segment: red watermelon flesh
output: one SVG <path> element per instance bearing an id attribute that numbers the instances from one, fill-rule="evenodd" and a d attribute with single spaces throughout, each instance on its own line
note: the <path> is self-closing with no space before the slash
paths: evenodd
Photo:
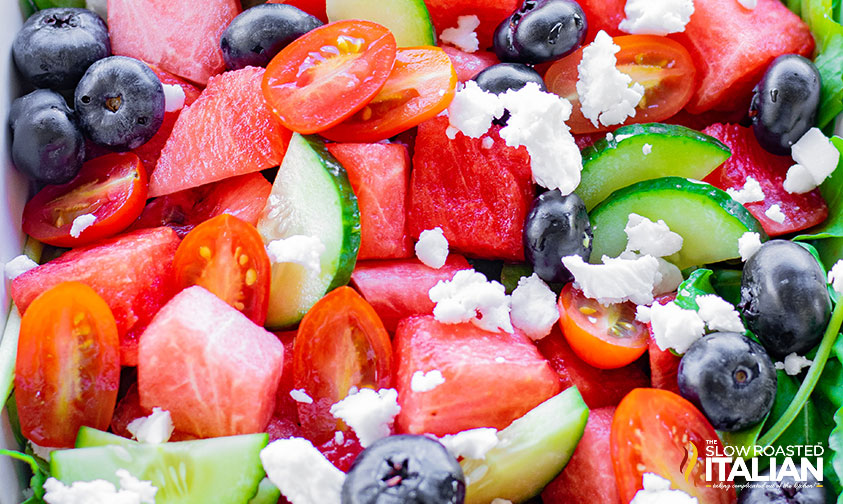
<path id="1" fill-rule="evenodd" d="M 328 18 L 326 12 L 326 0 L 268 0 L 267 3 L 285 3 L 294 6 L 307 13 L 319 19 L 324 23 L 328 23 Z"/>
<path id="2" fill-rule="evenodd" d="M 137 388 L 137 384 L 133 383 L 125 394 L 117 404 L 110 425 L 111 431 L 115 434 L 130 439 L 134 438 L 132 434 L 128 429 L 128 426 L 133 420 L 151 415 L 153 410 L 143 408 L 140 404 L 140 400 Z M 197 438 L 195 436 L 174 430 L 168 441 L 183 441 Z"/>
<path id="3" fill-rule="evenodd" d="M 480 24 L 476 31 L 479 42 L 479 48 L 483 50 L 492 48 L 493 33 L 499 24 L 521 6 L 523 0 L 503 0 L 496 2 L 491 2 L 487 0 L 425 0 L 426 5 L 437 34 L 441 34 L 444 29 L 458 27 L 458 16 L 474 15 L 478 17 Z"/>
<path id="4" fill-rule="evenodd" d="M 157 406 L 169 411 L 176 429 L 201 437 L 213 437 L 263 432 L 270 421 L 283 368 L 284 348 L 276 336 L 261 327 L 202 287 L 194 286 L 181 291 L 160 310 L 139 339 L 138 388 L 141 406 L 150 409 Z"/>
<path id="5" fill-rule="evenodd" d="M 702 131 L 720 140 L 731 149 L 731 156 L 726 162 L 707 176 L 704 180 L 721 189 L 733 188 L 739 190 L 743 187 L 748 176 L 755 178 L 760 184 L 765 196 L 764 201 L 749 203 L 744 205 L 761 224 L 769 236 L 777 236 L 805 229 L 820 223 L 828 217 L 828 206 L 818 189 L 802 194 L 790 194 L 782 187 L 787 171 L 795 162 L 788 156 L 779 156 L 771 154 L 762 148 L 758 143 L 751 128 L 733 124 L 714 124 Z M 778 204 L 786 219 L 781 223 L 772 220 L 764 214 L 773 204 Z"/>
<path id="6" fill-rule="evenodd" d="M 588 44 L 592 42 L 601 29 L 613 37 L 627 34 L 620 31 L 618 27 L 621 21 L 626 17 L 624 9 L 627 0 L 577 0 L 584 11 L 588 25 L 588 30 L 584 44 Z"/>
<path id="7" fill-rule="evenodd" d="M 497 57 L 493 52 L 483 51 L 477 51 L 472 53 L 468 53 L 449 46 L 442 46 L 442 48 L 449 57 L 454 67 L 459 81 L 464 82 L 471 79 L 483 70 L 493 65 L 500 63 Z"/>
<path id="8" fill-rule="evenodd" d="M 408 217 L 408 228 L 411 236 L 417 238 L 423 230 L 438 227 L 442 228 L 452 250 L 471 257 L 520 261 L 524 258 L 522 234 L 524 222 L 533 198 L 534 190 L 531 178 L 530 158 L 525 148 L 509 148 L 498 134 L 499 126 L 493 126 L 487 135 L 495 141 L 491 148 L 483 148 L 481 139 L 470 138 L 458 132 L 453 140 L 447 138 L 448 118 L 436 117 L 419 125 L 414 154 L 410 188 L 410 205 Z"/>
<path id="9" fill-rule="evenodd" d="M 436 269 L 426 266 L 417 259 L 366 261 L 358 262 L 351 276 L 351 283 L 375 310 L 390 333 L 394 333 L 399 322 L 403 319 L 413 315 L 428 315 L 433 313 L 434 304 L 429 297 L 429 290 L 440 281 L 450 281 L 457 271 L 471 268 L 466 259 L 460 255 L 450 254 L 442 268 Z"/>
<path id="10" fill-rule="evenodd" d="M 135 231 L 102 241 L 94 245 L 71 250 L 56 259 L 16 277 L 11 284 L 11 296 L 22 313 L 38 295 L 62 282 L 77 281 L 87 284 L 105 299 L 114 315 L 120 337 L 122 365 L 133 366 L 137 364 L 137 339 L 154 315 L 177 291 L 173 266 L 173 259 L 180 240 L 174 231 L 166 227 Z"/>
<path id="11" fill-rule="evenodd" d="M 261 87 L 264 68 L 249 67 L 212 78 L 207 87 L 193 105 L 183 109 L 163 150 L 150 180 L 149 197 L 168 194 L 231 177 L 278 166 L 283 158 L 291 133 L 277 122 L 265 103 Z"/>
<path id="12" fill-rule="evenodd" d="M 405 230 L 405 203 L 410 174 L 410 160 L 407 147 L 399 144 L 343 143 L 333 143 L 325 145 L 329 151 L 346 169 L 353 191 L 357 197 L 360 210 L 361 241 L 357 259 L 380 259 L 409 257 L 413 255 L 412 244 Z"/>
<path id="13" fill-rule="evenodd" d="M 116 55 L 130 56 L 159 66 L 167 71 L 194 82 L 204 85 L 210 77 L 223 71 L 225 67 L 219 41 L 223 31 L 240 11 L 240 2 L 236 0 L 108 0 L 108 22 L 112 51 Z"/>
<path id="14" fill-rule="evenodd" d="M 514 334 L 487 332 L 470 323 L 458 324 L 442 324 L 430 316 L 415 316 L 404 320 L 399 324 L 394 340 L 395 359 L 397 370 L 395 382 L 401 410 L 396 419 L 396 430 L 403 433 L 444 435 L 479 427 L 504 428 L 531 409 L 560 391 L 559 379 L 531 341 L 522 333 L 516 330 Z M 427 372 L 438 369 L 445 379 L 444 383 L 425 393 L 411 390 L 411 377 L 417 371 Z"/>
<path id="15" fill-rule="evenodd" d="M 275 417 L 287 419 L 293 423 L 298 424 L 298 412 L 297 403 L 289 393 L 295 388 L 293 377 L 293 358 L 285 359 L 277 395 L 274 412 Z M 275 334 L 282 343 L 284 347 L 284 354 L 288 356 L 293 356 L 293 346 L 296 334 L 296 331 L 275 332 Z"/>

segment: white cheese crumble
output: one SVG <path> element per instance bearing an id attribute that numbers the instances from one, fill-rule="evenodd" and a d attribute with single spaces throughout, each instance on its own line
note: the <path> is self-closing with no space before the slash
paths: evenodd
<path id="1" fill-rule="evenodd" d="M 26 255 L 19 255 L 4 265 L 4 274 L 6 279 L 12 280 L 26 272 L 38 266 L 38 264 Z"/>
<path id="2" fill-rule="evenodd" d="M 832 286 L 833 290 L 838 294 L 843 295 L 843 259 L 836 262 L 828 273 L 828 281 Z"/>
<path id="3" fill-rule="evenodd" d="M 760 249 L 761 245 L 760 234 L 756 232 L 746 232 L 738 239 L 738 249 L 742 261 L 745 262 Z"/>
<path id="4" fill-rule="evenodd" d="M 801 372 L 803 368 L 810 367 L 813 363 L 813 361 L 799 355 L 794 352 L 786 356 L 783 362 L 776 362 L 775 365 L 776 369 L 785 371 L 787 375 L 793 376 L 797 375 Z"/>
<path id="5" fill-rule="evenodd" d="M 60 449 L 55 447 L 49 447 L 41 446 L 29 440 L 29 443 L 33 453 L 40 458 L 46 461 L 50 461 L 50 454 L 54 451 Z"/>
<path id="6" fill-rule="evenodd" d="M 739 315 L 734 306 L 720 297 L 714 294 L 710 294 L 696 297 L 696 301 L 699 308 L 698 313 L 700 317 L 705 323 L 708 328 L 713 331 L 726 331 L 731 332 L 744 333 L 745 329 Z"/>
<path id="7" fill-rule="evenodd" d="M 313 399 L 308 395 L 304 389 L 292 389 L 289 393 L 290 396 L 294 401 L 306 404 L 313 404 Z"/>
<path id="8" fill-rule="evenodd" d="M 475 15 L 467 15 L 463 16 L 459 16 L 457 20 L 458 26 L 455 28 L 445 28 L 440 35 L 440 41 L 450 44 L 466 52 L 476 52 L 479 48 L 479 41 L 475 30 L 480 26 L 480 19 Z"/>
<path id="9" fill-rule="evenodd" d="M 757 5 L 757 0 L 737 0 L 740 5 L 749 10 L 754 10 Z"/>
<path id="10" fill-rule="evenodd" d="M 648 143 L 645 143 L 642 147 L 642 152 L 644 156 L 645 156 L 649 155 L 652 151 L 652 145 Z"/>
<path id="11" fill-rule="evenodd" d="M 493 428 L 474 428 L 438 438 L 439 442 L 456 458 L 463 457 L 478 460 L 484 459 L 487 453 L 499 443 L 499 439 L 497 435 L 497 430 Z"/>
<path id="12" fill-rule="evenodd" d="M 657 258 L 659 265 L 658 273 L 662 279 L 658 280 L 653 290 L 653 295 L 656 296 L 675 291 L 680 284 L 684 281 L 682 274 L 678 267 L 662 258 Z"/>
<path id="13" fill-rule="evenodd" d="M 422 231 L 415 245 L 415 251 L 416 255 L 421 262 L 427 266 L 436 269 L 441 268 L 446 262 L 449 250 L 449 244 L 440 226 L 435 228 Z"/>
<path id="14" fill-rule="evenodd" d="M 681 250 L 683 242 L 682 236 L 670 230 L 666 223 L 662 220 L 654 222 L 647 218 L 631 212 L 624 230 L 628 238 L 626 251 L 639 253 L 643 255 L 651 255 L 655 257 L 663 257 L 671 255 Z"/>
<path id="15" fill-rule="evenodd" d="M 548 335 L 559 318 L 559 312 L 556 295 L 537 274 L 533 273 L 530 277 L 521 277 L 511 296 L 511 316 L 512 324 L 521 330 L 532 340 L 538 340 Z"/>
<path id="16" fill-rule="evenodd" d="M 174 428 L 170 412 L 159 407 L 154 407 L 151 414 L 148 416 L 134 419 L 128 424 L 127 429 L 138 442 L 149 444 L 159 444 L 167 442 L 172 435 Z"/>
<path id="17" fill-rule="evenodd" d="M 616 68 L 617 60 L 615 55 L 621 49 L 605 31 L 601 30 L 593 42 L 584 49 L 582 59 L 578 67 L 578 79 L 576 86 L 583 115 L 591 121 L 596 128 L 600 122 L 605 126 L 619 124 L 636 115 L 636 108 L 644 94 L 644 87 L 636 82 L 631 85 L 633 79 Z"/>
<path id="18" fill-rule="evenodd" d="M 293 437 L 293 438 L 275 440 L 260 452 L 260 460 L 270 481 L 277 486 L 286 499 L 292 504 L 341 504 L 341 491 L 346 475 L 329 461 L 306 439 Z"/>
<path id="19" fill-rule="evenodd" d="M 637 491 L 630 504 L 698 504 L 698 499 L 681 490 L 670 490 L 670 481 L 654 473 L 645 473 L 642 478 L 643 485 L 643 489 Z"/>
<path id="20" fill-rule="evenodd" d="M 272 263 L 294 263 L 302 266 L 317 273 L 321 273 L 321 257 L 325 250 L 325 246 L 319 237 L 315 236 L 298 235 L 294 235 L 284 239 L 272 240 L 266 247 L 269 258 Z"/>
<path id="21" fill-rule="evenodd" d="M 796 163 L 788 171 L 783 186 L 790 193 L 803 193 L 811 191 L 822 183 L 836 168 L 841 154 L 826 136 L 818 128 L 814 127 L 807 131 L 791 148 L 792 157 Z"/>
<path id="22" fill-rule="evenodd" d="M 186 97 L 183 88 L 179 85 L 162 84 L 165 98 L 165 112 L 174 112 L 180 110 L 184 107 Z"/>
<path id="23" fill-rule="evenodd" d="M 505 358 L 501 356 L 498 356 L 494 359 L 496 363 L 505 363 L 506 361 L 506 359 Z"/>
<path id="24" fill-rule="evenodd" d="M 482 138 L 481 144 L 482 148 L 487 149 L 491 149 L 494 145 L 494 140 L 492 137 L 486 136 Z"/>
<path id="25" fill-rule="evenodd" d="M 673 302 L 663 304 L 655 303 L 649 308 L 639 306 L 636 311 L 636 319 L 642 321 L 650 321 L 655 341 L 659 348 L 664 351 L 672 348 L 678 353 L 683 353 L 696 341 L 704 335 L 705 329 L 705 323 L 696 311 L 683 309 Z"/>
<path id="26" fill-rule="evenodd" d="M 471 138 L 479 138 L 487 133 L 492 124 L 493 119 L 502 117 L 504 110 L 503 105 L 497 95 L 483 91 L 474 80 L 469 80 L 456 92 L 448 110 L 449 124 L 450 124 L 448 136 L 453 139 L 458 131 Z"/>
<path id="27" fill-rule="evenodd" d="M 334 443 L 337 445 L 343 445 L 345 440 L 344 433 L 341 431 L 336 431 L 334 437 Z"/>
<path id="28" fill-rule="evenodd" d="M 79 237 L 83 231 L 91 226 L 96 222 L 97 218 L 95 215 L 88 213 L 77 216 L 74 220 L 73 220 L 69 234 L 74 238 L 79 238 Z"/>
<path id="29" fill-rule="evenodd" d="M 732 188 L 726 189 L 726 192 L 736 201 L 741 204 L 763 201 L 765 196 L 759 182 L 754 177 L 748 176 L 743 187 L 739 190 Z"/>
<path id="30" fill-rule="evenodd" d="M 492 500 L 490 504 L 512 504 L 512 501 L 506 499 L 500 498 L 496 498 Z"/>
<path id="31" fill-rule="evenodd" d="M 429 297 L 435 304 L 433 313 L 436 320 L 448 324 L 471 322 L 482 329 L 492 332 L 500 330 L 510 333 L 514 332 L 510 317 L 510 297 L 506 295 L 504 286 L 498 282 L 492 281 L 488 282 L 483 274 L 471 269 L 457 271 L 450 281 L 440 281 L 429 290 Z"/>
<path id="32" fill-rule="evenodd" d="M 778 204 L 773 204 L 765 211 L 765 215 L 771 220 L 780 224 L 783 223 L 786 217 Z"/>
<path id="33" fill-rule="evenodd" d="M 48 478 L 44 485 L 45 494 L 43 500 L 49 504 L 154 504 L 157 488 L 147 481 L 140 481 L 124 469 L 120 469 L 115 472 L 119 480 L 120 490 L 111 482 L 100 479 L 89 481 L 77 481 L 68 487 L 55 478 Z"/>
<path id="34" fill-rule="evenodd" d="M 397 391 L 393 389 L 381 389 L 376 392 L 371 389 L 363 388 L 331 406 L 329 411 L 334 417 L 342 420 L 354 430 L 360 442 L 361 446 L 365 448 L 377 440 L 390 435 L 391 427 L 395 417 L 401 409 L 397 402 Z"/>
<path id="35" fill-rule="evenodd" d="M 427 372 L 419 371 L 415 371 L 411 378 L 411 390 L 415 392 L 426 392 L 434 389 L 445 382 L 445 379 L 439 370 L 432 370 Z"/>
<path id="36" fill-rule="evenodd" d="M 647 304 L 653 301 L 653 288 L 661 279 L 659 273 L 659 261 L 654 257 L 646 255 L 632 259 L 620 257 L 616 258 L 602 257 L 603 264 L 588 264 L 579 256 L 573 255 L 562 258 L 562 262 L 575 279 L 575 287 L 580 288 L 586 297 L 595 299 L 603 305 L 631 301 L 636 304 Z"/>
<path id="37" fill-rule="evenodd" d="M 646 34 L 663 36 L 672 33 L 683 32 L 695 10 L 693 0 L 627 0 L 624 9 L 626 17 L 620 23 L 618 27 L 621 31 L 632 34 Z"/>

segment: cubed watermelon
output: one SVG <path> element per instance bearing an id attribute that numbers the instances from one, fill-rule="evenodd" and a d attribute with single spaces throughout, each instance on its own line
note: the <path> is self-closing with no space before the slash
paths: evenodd
<path id="1" fill-rule="evenodd" d="M 500 63 L 497 57 L 493 52 L 483 51 L 477 51 L 472 53 L 468 53 L 449 46 L 441 47 L 451 60 L 460 82 L 464 82 L 471 79 L 483 70 L 493 65 Z"/>
<path id="2" fill-rule="evenodd" d="M 457 27 L 459 16 L 476 15 L 481 23 L 476 30 L 480 49 L 488 49 L 492 47 L 493 34 L 498 25 L 521 6 L 523 0 L 503 0 L 499 1 L 479 0 L 424 0 L 437 34 L 441 34 L 444 29 Z"/>

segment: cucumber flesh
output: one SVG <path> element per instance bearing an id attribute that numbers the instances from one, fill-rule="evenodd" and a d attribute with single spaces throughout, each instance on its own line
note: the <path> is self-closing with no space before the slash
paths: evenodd
<path id="1" fill-rule="evenodd" d="M 316 138 L 293 135 L 272 187 L 272 192 L 256 226 L 266 243 L 295 235 L 318 236 L 325 247 L 321 260 L 321 272 L 317 273 L 298 264 L 290 263 L 273 264 L 268 314 L 266 325 L 272 328 L 284 328 L 296 324 L 313 305 L 329 291 L 348 282 L 355 264 L 360 242 L 360 215 L 356 197 L 351 187 L 345 169 L 326 149 L 323 142 Z"/>
<path id="2" fill-rule="evenodd" d="M 156 504 L 193 504 L 213 502 L 219 504 L 240 504 L 248 502 L 257 493 L 259 484 L 265 476 L 259 457 L 260 451 L 267 445 L 268 437 L 265 433 L 244 435 L 167 443 L 156 445 L 136 443 L 130 440 L 119 441 L 115 444 L 55 451 L 51 455 L 50 468 L 52 476 L 69 485 L 76 481 L 91 481 L 99 478 L 119 485 L 116 475 L 117 469 L 125 469 L 141 481 L 150 481 L 157 489 Z M 89 431 L 87 439 L 99 442 L 109 439 L 105 436 L 93 435 Z"/>
<path id="3" fill-rule="evenodd" d="M 615 131 L 612 140 L 600 139 L 593 145 L 583 150 L 583 163 L 582 180 L 575 192 L 582 198 L 589 211 L 616 190 L 641 181 L 668 176 L 676 176 L 701 180 L 726 160 L 730 155 L 730 149 L 715 138 L 681 126 L 652 123 L 624 126 Z M 652 147 L 648 154 L 644 154 L 646 143 Z"/>
<path id="4" fill-rule="evenodd" d="M 277 504 L 281 495 L 280 490 L 266 477 L 260 482 L 257 494 L 249 502 L 249 504 Z"/>
<path id="5" fill-rule="evenodd" d="M 393 0 L 386 2 L 379 0 L 326 0 L 326 12 L 330 22 L 346 19 L 361 19 L 371 21 L 382 25 L 389 29 L 395 37 L 398 47 L 436 46 L 436 38 L 434 28 L 430 18 L 428 10 L 423 0 Z"/>
<path id="6" fill-rule="evenodd" d="M 127 446 L 131 446 L 139 444 L 138 442 L 127 438 L 104 431 L 86 426 L 81 426 L 78 432 L 75 444 L 75 448 L 85 448 L 107 446 L 112 445 Z"/>
<path id="7" fill-rule="evenodd" d="M 663 220 L 670 229 L 683 237 L 682 249 L 674 255 L 664 258 L 681 269 L 740 257 L 737 240 L 746 232 L 758 232 L 764 241 L 766 235 L 758 221 L 740 204 L 734 200 L 725 192 L 709 184 L 678 177 L 665 177 L 657 179 L 646 180 L 616 191 L 589 213 L 593 233 L 591 263 L 601 263 L 601 256 L 617 257 L 626 249 L 627 238 L 624 229 L 632 212 L 654 221 Z"/>
<path id="8" fill-rule="evenodd" d="M 499 443 L 487 453 L 484 460 L 464 459 L 460 462 L 467 479 L 465 504 L 487 504 L 496 498 L 506 499 L 518 504 L 538 494 L 564 467 L 570 458 L 584 431 L 589 411 L 576 387 L 571 387 L 542 403 L 498 433 Z"/>

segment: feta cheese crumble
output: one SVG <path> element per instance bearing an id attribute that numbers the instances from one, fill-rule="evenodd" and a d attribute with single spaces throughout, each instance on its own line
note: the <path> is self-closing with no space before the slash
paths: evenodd
<path id="1" fill-rule="evenodd" d="M 672 347 L 677 353 L 683 354 L 696 341 L 704 335 L 705 329 L 705 323 L 696 311 L 683 309 L 673 302 L 663 304 L 655 303 L 649 308 L 639 306 L 636 311 L 636 319 L 643 320 L 649 319 L 656 343 L 661 350 L 665 351 Z"/>
<path id="2" fill-rule="evenodd" d="M 575 86 L 580 99 L 582 114 L 591 121 L 595 127 L 599 126 L 598 122 L 605 126 L 620 124 L 628 117 L 635 117 L 637 106 L 644 94 L 644 87 L 637 82 L 630 86 L 633 79 L 616 68 L 617 60 L 615 55 L 621 49 L 605 31 L 601 30 L 593 42 L 584 49 L 582 59 L 578 67 L 578 80 Z"/>
<path id="3" fill-rule="evenodd" d="M 776 369 L 785 371 L 787 375 L 793 376 L 797 375 L 801 372 L 803 368 L 810 367 L 813 363 L 813 361 L 799 355 L 794 352 L 786 356 L 783 362 L 776 362 L 775 365 Z"/>
<path id="4" fill-rule="evenodd" d="M 307 439 L 295 438 L 280 439 L 271 443 L 260 452 L 260 459 L 268 478 L 276 485 L 287 500 L 292 504 L 341 504 L 341 491 L 346 475 L 323 456 Z"/>
<path id="5" fill-rule="evenodd" d="M 833 290 L 839 295 L 843 295 L 843 259 L 836 262 L 828 273 L 828 283 L 832 285 Z"/>
<path id="6" fill-rule="evenodd" d="M 7 280 L 12 280 L 26 272 L 38 266 L 38 264 L 26 255 L 19 255 L 10 261 L 4 264 L 4 275 Z"/>
<path id="7" fill-rule="evenodd" d="M 789 168 L 783 186 L 788 193 L 804 193 L 812 190 L 821 184 L 836 168 L 841 154 L 826 136 L 818 128 L 814 127 L 807 131 L 791 148 L 792 156 L 796 164 Z"/>
<path id="8" fill-rule="evenodd" d="M 79 238 L 79 237 L 83 231 L 91 226 L 95 223 L 97 219 L 95 215 L 89 213 L 87 214 L 83 214 L 78 216 L 73 220 L 69 234 L 74 238 Z"/>
<path id="9" fill-rule="evenodd" d="M 365 448 L 377 440 L 390 435 L 392 425 L 394 418 L 400 411 L 400 407 L 397 402 L 397 391 L 393 389 L 381 389 L 376 392 L 371 389 L 363 388 L 331 406 L 329 411 L 334 417 L 342 420 L 354 430 L 360 442 L 361 446 Z"/>
<path id="10" fill-rule="evenodd" d="M 624 230 L 628 238 L 626 251 L 639 253 L 643 255 L 650 255 L 656 257 L 663 257 L 671 255 L 681 250 L 683 242 L 682 236 L 670 230 L 666 223 L 662 220 L 654 222 L 647 218 L 631 212 Z"/>
<path id="11" fill-rule="evenodd" d="M 500 330 L 510 333 L 514 332 L 510 317 L 510 297 L 506 295 L 504 286 L 496 281 L 487 282 L 486 277 L 472 269 L 458 270 L 450 281 L 440 281 L 429 290 L 429 297 L 435 304 L 433 313 L 436 320 L 448 324 L 471 322 L 482 329 L 492 332 Z M 478 312 L 482 318 L 477 318 Z"/>
<path id="12" fill-rule="evenodd" d="M 415 245 L 415 251 L 416 255 L 421 262 L 427 266 L 436 269 L 441 268 L 446 262 L 449 250 L 449 245 L 440 226 L 435 228 L 422 231 Z"/>
<path id="13" fill-rule="evenodd" d="M 699 308 L 698 314 L 710 330 L 742 333 L 746 331 L 739 315 L 734 306 L 720 297 L 714 294 L 710 294 L 696 297 L 696 301 Z"/>
<path id="14" fill-rule="evenodd" d="M 474 428 L 438 438 L 439 442 L 456 458 L 462 457 L 479 460 L 484 459 L 487 453 L 499 443 L 499 439 L 497 435 L 497 430 L 493 428 Z"/>
<path id="15" fill-rule="evenodd" d="M 457 21 L 458 25 L 456 28 L 445 28 L 440 35 L 440 40 L 445 43 L 450 44 L 465 52 L 476 52 L 479 48 L 479 41 L 475 30 L 480 26 L 480 19 L 475 15 L 466 15 L 458 17 Z"/>
<path id="16" fill-rule="evenodd" d="M 649 155 L 652 151 L 652 145 L 648 143 L 645 143 L 642 147 L 642 152 L 644 156 L 645 156 Z"/>
<path id="17" fill-rule="evenodd" d="M 486 136 L 482 138 L 481 145 L 484 149 L 491 149 L 494 145 L 494 140 L 492 137 Z"/>
<path id="18" fill-rule="evenodd" d="M 671 33 L 683 32 L 695 10 L 693 0 L 627 0 L 624 9 L 626 17 L 620 23 L 618 27 L 621 31 L 632 34 L 647 34 L 664 36 Z"/>
<path id="19" fill-rule="evenodd" d="M 760 234 L 756 232 L 746 232 L 738 239 L 738 248 L 741 259 L 744 262 L 748 261 L 750 257 L 756 253 L 761 248 Z"/>
<path id="20" fill-rule="evenodd" d="M 427 372 L 419 371 L 414 372 L 411 378 L 411 390 L 415 392 L 426 392 L 434 389 L 445 382 L 445 379 L 439 370 L 432 370 Z"/>
<path id="21" fill-rule="evenodd" d="M 740 5 L 745 8 L 749 10 L 754 10 L 757 5 L 757 0 L 737 0 Z"/>
<path id="22" fill-rule="evenodd" d="M 653 289 L 653 295 L 656 296 L 675 291 L 680 284 L 684 281 L 682 274 L 678 267 L 662 258 L 657 258 L 659 263 L 658 274 L 660 277 Z"/>
<path id="23" fill-rule="evenodd" d="M 294 263 L 302 266 L 317 273 L 321 273 L 321 256 L 325 251 L 325 246 L 319 237 L 315 236 L 294 235 L 287 238 L 275 240 L 271 241 L 266 247 L 267 253 L 271 262 L 275 264 L 282 263 Z"/>
<path id="24" fill-rule="evenodd" d="M 29 441 L 29 444 L 32 450 L 33 454 L 37 456 L 46 461 L 50 461 L 50 454 L 54 451 L 60 449 L 56 447 L 45 447 Z"/>
<path id="25" fill-rule="evenodd" d="M 778 204 L 773 204 L 765 211 L 765 215 L 771 220 L 778 223 L 783 223 L 786 217 Z"/>
<path id="26" fill-rule="evenodd" d="M 698 504 L 698 499 L 681 490 L 670 490 L 670 481 L 654 473 L 645 473 L 642 478 L 643 485 L 643 489 L 637 491 L 630 504 Z"/>
<path id="27" fill-rule="evenodd" d="M 659 268 L 659 260 L 647 254 L 633 259 L 620 257 L 616 258 L 602 257 L 603 264 L 587 264 L 580 256 L 574 255 L 562 258 L 562 262 L 574 277 L 575 287 L 580 288 L 585 296 L 594 299 L 605 305 L 627 301 L 631 301 L 636 304 L 647 304 L 653 301 L 653 288 L 660 281 Z"/>
<path id="28" fill-rule="evenodd" d="M 503 117 L 504 108 L 498 96 L 492 93 L 488 93 L 481 89 L 474 80 L 469 80 L 456 92 L 448 110 L 450 138 L 454 139 L 458 131 L 471 138 L 479 138 L 487 133 L 495 118 Z"/>
<path id="29" fill-rule="evenodd" d="M 165 98 L 165 112 L 174 112 L 180 110 L 184 107 L 186 97 L 183 88 L 179 85 L 162 84 Z"/>
<path id="30" fill-rule="evenodd" d="M 294 401 L 306 404 L 313 404 L 313 399 L 308 395 L 304 389 L 292 389 L 289 393 L 290 396 Z"/>
<path id="31" fill-rule="evenodd" d="M 726 192 L 736 201 L 741 204 L 763 201 L 765 196 L 759 182 L 754 178 L 748 175 L 743 187 L 739 190 L 732 188 L 726 189 Z"/>
<path id="32" fill-rule="evenodd" d="M 45 494 L 43 500 L 49 504 L 154 504 L 157 488 L 147 481 L 140 481 L 124 469 L 120 469 L 115 472 L 119 480 L 120 490 L 111 482 L 100 479 L 89 481 L 77 481 L 68 487 L 58 480 L 50 476 L 44 484 Z"/>
<path id="33" fill-rule="evenodd" d="M 127 425 L 127 429 L 138 442 L 149 444 L 159 444 L 167 442 L 170 438 L 174 430 L 174 426 L 172 420 L 170 412 L 159 407 L 153 407 L 151 415 L 135 419 Z"/>
<path id="34" fill-rule="evenodd" d="M 521 277 L 511 296 L 511 316 L 512 324 L 521 330 L 532 340 L 538 340 L 548 335 L 559 318 L 559 312 L 556 295 L 537 274 L 533 273 L 530 277 Z"/>

